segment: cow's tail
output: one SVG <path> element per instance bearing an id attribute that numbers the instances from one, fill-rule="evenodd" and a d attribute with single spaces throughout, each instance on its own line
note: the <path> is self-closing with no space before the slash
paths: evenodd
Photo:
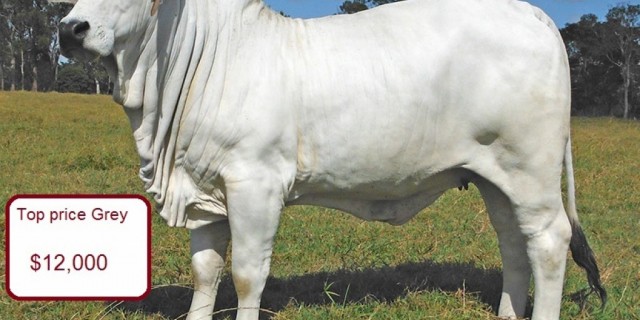
<path id="1" fill-rule="evenodd" d="M 565 150 L 564 163 L 566 173 L 567 191 L 567 213 L 572 229 L 572 236 L 570 242 L 570 248 L 573 259 L 577 265 L 584 269 L 586 272 L 590 288 L 589 294 L 595 292 L 599 297 L 601 301 L 601 305 L 604 309 L 607 299 L 607 294 L 601 283 L 600 274 L 593 252 L 588 243 L 579 221 L 576 207 L 575 184 L 572 156 L 571 139 L 568 139 Z"/>

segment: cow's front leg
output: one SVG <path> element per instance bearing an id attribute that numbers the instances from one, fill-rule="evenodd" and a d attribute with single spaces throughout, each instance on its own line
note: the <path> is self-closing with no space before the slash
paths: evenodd
<path id="1" fill-rule="evenodd" d="M 238 298 L 238 305 L 237 320 L 258 320 L 261 297 L 269 273 L 273 242 L 276 233 L 283 204 L 282 184 L 271 183 L 269 178 L 245 180 L 235 183 L 227 183 L 228 214 L 232 237 L 232 275 Z"/>
<path id="2" fill-rule="evenodd" d="M 223 221 L 200 227 L 191 231 L 191 244 L 192 268 L 195 285 L 193 297 L 187 320 L 206 319 L 211 319 L 216 297 L 218 286 L 220 282 L 222 272 L 225 265 L 225 259 L 230 237 L 230 233 L 228 221 Z"/>

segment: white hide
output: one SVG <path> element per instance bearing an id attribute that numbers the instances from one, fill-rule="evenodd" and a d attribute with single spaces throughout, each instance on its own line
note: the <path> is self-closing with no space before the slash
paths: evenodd
<path id="1" fill-rule="evenodd" d="M 501 237 L 502 255 L 515 271 L 528 269 L 513 262 L 532 260 L 531 270 L 517 274 L 519 280 L 505 286 L 519 292 L 503 294 L 500 316 L 523 315 L 529 272 L 533 271 L 538 291 L 533 319 L 557 318 L 565 260 L 551 262 L 541 253 L 564 256 L 570 234 L 560 195 L 560 178 L 569 136 L 570 87 L 566 54 L 558 30 L 544 13 L 524 2 L 505 0 L 411 0 L 375 8 L 361 13 L 306 20 L 284 18 L 257 0 L 165 0 L 154 15 L 150 0 L 80 0 L 64 21 L 83 18 L 92 24 L 84 48 L 101 56 L 115 82 L 114 98 L 123 105 L 131 123 L 142 166 L 140 174 L 148 192 L 152 193 L 169 225 L 194 229 L 229 220 L 234 248 L 234 278 L 241 302 L 254 307 L 266 276 L 277 217 L 283 205 L 309 204 L 341 209 L 368 220 L 403 224 L 449 189 L 473 182 L 484 187 L 485 200 L 495 213 L 491 218 L 500 235 L 516 232 L 515 238 Z M 249 244 L 264 244 L 265 256 L 258 262 L 251 260 Z M 251 319 L 253 315 L 240 310 L 238 319 Z"/>
<path id="2" fill-rule="evenodd" d="M 525 3 L 509 1 L 412 1 L 371 10 L 354 16 L 338 16 L 309 20 L 289 20 L 267 10 L 260 1 L 229 1 L 216 5 L 214 1 L 165 1 L 158 14 L 163 22 L 156 29 L 156 17 L 150 15 L 151 1 L 114 3 L 80 0 L 68 18 L 104 17 L 112 21 L 98 21 L 92 27 L 117 36 L 113 54 L 104 57 L 116 82 L 115 99 L 124 104 L 130 117 L 142 162 L 141 176 L 171 225 L 195 227 L 224 215 L 224 193 L 219 189 L 225 169 L 234 162 L 264 162 L 281 174 L 287 201 L 314 202 L 343 207 L 340 199 L 398 200 L 432 188 L 423 185 L 428 177 L 448 169 L 468 167 L 484 148 L 477 138 L 502 134 L 505 118 L 511 116 L 513 129 L 550 126 L 546 132 L 563 147 L 568 134 L 567 105 L 569 97 L 562 43 L 550 20 L 538 10 Z M 109 51 L 110 39 L 96 36 L 101 45 L 93 45 L 93 34 L 88 34 L 90 48 L 101 54 Z M 240 8 L 244 15 L 221 12 L 223 4 Z M 439 193 L 459 183 L 444 183 L 428 193 Z M 183 213 L 186 206 L 195 208 L 190 215 Z M 117 30 L 127 31 L 119 38 Z"/>

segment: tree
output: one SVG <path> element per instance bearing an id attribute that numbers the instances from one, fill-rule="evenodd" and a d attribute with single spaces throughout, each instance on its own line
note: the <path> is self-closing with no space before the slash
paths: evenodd
<path id="1" fill-rule="evenodd" d="M 356 0 L 352 1 L 345 1 L 339 8 L 339 12 L 345 14 L 350 14 L 369 9 L 368 5 L 366 4 L 366 0 Z"/>
<path id="2" fill-rule="evenodd" d="M 94 61 L 92 62 L 68 62 L 60 65 L 60 69 L 55 89 L 60 92 L 72 92 L 90 94 L 97 93 L 95 94 L 109 93 L 109 78 L 105 69 L 99 62 Z"/>
<path id="3" fill-rule="evenodd" d="M 285 17 L 290 18 L 291 16 L 287 14 L 283 11 L 282 10 L 278 12 L 281 16 Z"/>
<path id="4" fill-rule="evenodd" d="M 67 15 L 71 8 L 71 6 L 67 4 L 51 4 L 44 9 L 47 16 L 47 22 L 50 36 L 47 53 L 49 60 L 51 73 L 53 78 L 51 84 L 51 89 L 52 89 L 57 80 L 60 63 L 59 62 L 61 53 L 60 52 L 57 28 L 62 18 Z"/>
<path id="5" fill-rule="evenodd" d="M 370 8 L 389 3 L 397 2 L 403 0 L 352 0 L 354 1 L 346 0 L 339 8 L 339 13 L 346 14 L 350 14 L 369 9 Z"/>
<path id="6" fill-rule="evenodd" d="M 49 5 L 46 0 L 1 0 L 0 5 L 0 39 L 7 45 L 0 50 L 0 75 L 3 80 L 2 86 L 4 90 L 5 69 L 9 75 L 7 79 L 10 83 L 11 90 L 20 89 L 30 89 L 34 91 L 52 89 L 57 69 L 59 52 L 57 44 L 57 26 L 60 20 L 70 8 L 68 5 Z"/>
<path id="7" fill-rule="evenodd" d="M 6 90 L 5 81 L 5 65 L 10 61 L 11 53 L 10 48 L 10 44 L 5 46 L 0 46 L 0 90 Z M 9 26 L 8 20 L 2 7 L 0 7 L 0 39 L 7 40 L 11 38 L 11 30 Z M 6 44 L 9 41 L 5 41 Z"/>
<path id="8" fill-rule="evenodd" d="M 2 0 L 0 8 L 0 18 L 2 18 L 0 22 L 3 26 L 2 33 L 3 39 L 7 46 L 7 50 L 3 50 L 4 55 L 2 61 L 4 63 L 9 63 L 9 76 L 10 88 L 12 91 L 16 89 L 16 84 L 17 80 L 16 77 L 17 59 L 16 52 L 17 54 L 16 46 L 18 46 L 20 42 L 19 32 L 17 24 L 15 23 L 17 10 L 14 4 L 16 0 Z"/>
<path id="9" fill-rule="evenodd" d="M 603 32 L 599 30 L 602 26 L 595 15 L 590 14 L 582 16 L 578 23 L 567 24 L 561 31 L 568 53 L 571 73 L 572 89 L 572 110 L 573 114 L 592 116 L 613 115 L 615 100 L 612 94 L 619 85 L 615 70 L 606 60 L 601 49 L 601 36 Z"/>
<path id="10" fill-rule="evenodd" d="M 56 90 L 60 92 L 65 92 L 88 93 L 92 92 L 93 86 L 93 80 L 87 73 L 81 63 L 68 63 L 62 65 L 59 72 L 57 86 Z"/>
<path id="11" fill-rule="evenodd" d="M 576 23 L 569 24 L 561 30 L 568 52 L 571 70 L 573 92 L 572 109 L 579 114 L 592 115 L 616 115 L 628 118 L 638 111 L 633 106 L 640 102 L 638 96 L 640 80 L 638 76 L 640 72 L 640 37 L 638 25 L 640 6 L 620 5 L 611 9 L 607 15 L 607 21 L 601 23 L 594 14 L 585 15 Z"/>
<path id="12" fill-rule="evenodd" d="M 28 61 L 30 65 L 31 75 L 31 91 L 38 91 L 38 77 L 41 63 L 44 58 L 49 58 L 46 54 L 49 45 L 52 32 L 49 29 L 47 23 L 46 15 L 42 14 L 46 5 L 43 5 L 40 1 L 33 1 L 29 11 L 23 13 L 27 22 L 24 27 L 25 34 L 24 35 L 26 44 L 27 52 L 29 55 Z"/>
<path id="13" fill-rule="evenodd" d="M 620 5 L 611 9 L 606 16 L 607 20 L 605 26 L 607 30 L 607 36 L 604 41 L 609 49 L 609 51 L 606 55 L 607 59 L 613 64 L 618 67 L 622 79 L 623 97 L 623 117 L 627 120 L 631 111 L 630 103 L 631 87 L 633 76 L 632 69 L 638 65 L 640 54 L 640 5 Z"/>

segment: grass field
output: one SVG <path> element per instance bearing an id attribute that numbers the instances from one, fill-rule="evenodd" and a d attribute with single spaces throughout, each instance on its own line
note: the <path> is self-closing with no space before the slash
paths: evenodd
<path id="1" fill-rule="evenodd" d="M 292 207 L 285 210 L 276 242 L 271 274 L 263 300 L 264 316 L 280 320 L 301 319 L 492 319 L 498 302 L 501 283 L 500 264 L 496 238 L 477 190 L 473 187 L 468 191 L 452 190 L 406 225 L 399 227 L 364 222 L 337 211 L 312 207 Z M 144 194 L 138 175 L 138 161 L 128 123 L 122 110 L 107 97 L 64 94 L 0 93 L 0 203 L 4 205 L 12 195 L 27 193 Z M 582 312 L 574 298 L 586 285 L 585 275 L 569 260 L 562 310 L 562 319 L 640 319 L 640 123 L 608 119 L 573 119 L 573 140 L 579 211 L 585 232 L 598 258 L 604 283 L 609 293 L 609 304 L 601 311 L 595 297 L 591 298 Z M 154 213 L 152 281 L 154 288 L 149 298 L 141 302 L 15 302 L 5 292 L 5 254 L 0 253 L 0 319 L 174 319 L 188 311 L 192 286 L 187 230 L 170 228 Z M 216 311 L 235 307 L 235 295 L 228 273 L 222 284 Z M 230 318 L 234 311 L 216 313 L 218 319 Z M 6 220 L 0 219 L 3 231 Z"/>

